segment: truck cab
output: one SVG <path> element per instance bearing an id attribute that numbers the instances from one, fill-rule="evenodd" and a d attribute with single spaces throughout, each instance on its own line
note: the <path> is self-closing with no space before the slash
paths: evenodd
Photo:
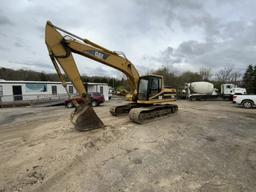
<path id="1" fill-rule="evenodd" d="M 237 85 L 230 83 L 228 84 L 222 84 L 221 87 L 221 94 L 223 97 L 227 97 L 228 98 L 234 95 L 242 95 L 246 94 L 246 89 L 244 88 L 237 87 Z"/>
<path id="2" fill-rule="evenodd" d="M 231 91 L 231 94 L 234 95 L 245 95 L 246 94 L 246 90 L 247 89 L 243 88 L 235 87 L 237 88 L 233 88 Z"/>

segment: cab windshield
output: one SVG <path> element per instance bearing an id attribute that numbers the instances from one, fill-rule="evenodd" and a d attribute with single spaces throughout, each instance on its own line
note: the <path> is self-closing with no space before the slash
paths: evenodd
<path id="1" fill-rule="evenodd" d="M 138 99 L 142 100 L 143 99 L 147 99 L 148 82 L 148 80 L 146 79 L 140 79 L 139 88 Z"/>

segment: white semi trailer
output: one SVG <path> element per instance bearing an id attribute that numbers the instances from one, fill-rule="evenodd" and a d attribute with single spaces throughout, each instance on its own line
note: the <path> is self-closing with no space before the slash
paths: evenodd
<path id="1" fill-rule="evenodd" d="M 214 88 L 214 86 L 212 83 L 204 81 L 199 81 L 201 82 L 197 82 L 187 83 L 185 84 L 185 88 L 186 98 L 190 100 L 206 100 L 212 98 L 216 98 L 220 97 L 225 98 L 232 98 L 231 96 L 235 94 L 237 94 L 241 95 L 246 94 L 246 89 L 237 87 L 233 84 L 222 84 L 221 87 L 221 93 L 218 93 L 218 90 Z"/>

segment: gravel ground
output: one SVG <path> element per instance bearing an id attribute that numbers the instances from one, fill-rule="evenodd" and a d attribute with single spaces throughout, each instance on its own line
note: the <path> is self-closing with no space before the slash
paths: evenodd
<path id="1" fill-rule="evenodd" d="M 69 118 L 72 109 L 66 109 L 62 106 L 45 108 L 41 107 L 32 107 L 0 109 L 0 192 L 11 191 L 77 191 L 100 192 L 106 191 L 119 192 L 140 192 L 205 191 L 209 192 L 228 191 L 256 191 L 256 109 L 248 110 L 240 108 L 226 101 L 196 102 L 178 101 L 179 109 L 178 113 L 140 125 L 130 122 L 128 116 L 112 117 L 108 111 L 111 105 L 120 104 L 121 100 L 116 99 L 94 109 L 105 124 L 106 128 L 81 133 L 74 130 Z"/>

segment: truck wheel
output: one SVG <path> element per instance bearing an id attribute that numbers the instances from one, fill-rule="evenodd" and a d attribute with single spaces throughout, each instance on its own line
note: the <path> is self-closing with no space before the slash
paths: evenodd
<path id="1" fill-rule="evenodd" d="M 249 109 L 253 107 L 253 105 L 252 101 L 245 100 L 247 101 L 243 101 L 242 104 L 244 108 Z"/>
<path id="2" fill-rule="evenodd" d="M 68 108 L 72 108 L 73 107 L 73 103 L 72 102 L 68 102 L 70 103 L 67 103 L 66 107 Z"/>
<path id="3" fill-rule="evenodd" d="M 97 102 L 96 101 L 92 101 L 92 103 L 91 103 L 93 107 L 96 107 L 97 106 Z"/>

